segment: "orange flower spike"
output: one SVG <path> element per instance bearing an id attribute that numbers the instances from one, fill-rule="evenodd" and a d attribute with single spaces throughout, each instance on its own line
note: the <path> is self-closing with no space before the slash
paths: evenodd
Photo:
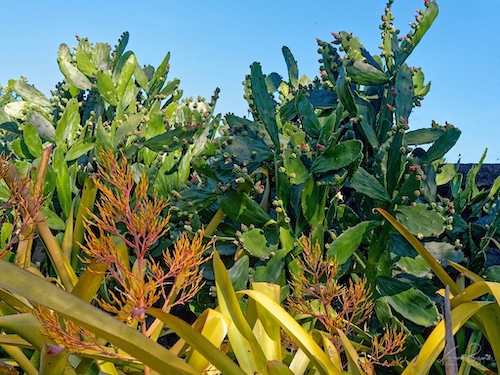
<path id="1" fill-rule="evenodd" d="M 202 264 L 206 262 L 209 258 L 203 258 L 203 253 L 213 245 L 213 240 L 206 244 L 203 244 L 204 231 L 200 230 L 191 241 L 186 233 L 182 233 L 175 243 L 173 252 L 164 252 L 164 260 L 168 268 L 168 272 L 165 276 L 166 279 L 174 278 L 167 302 L 172 304 L 175 297 L 179 296 L 179 299 L 183 302 L 177 301 L 176 303 L 183 303 L 192 298 L 199 290 L 202 286 L 202 274 L 199 269 Z"/>
<path id="2" fill-rule="evenodd" d="M 296 313 L 308 315 L 314 318 L 329 332 L 334 332 L 336 328 L 342 329 L 347 335 L 352 329 L 352 325 L 360 324 L 371 316 L 373 311 L 373 305 L 370 299 L 371 293 L 366 287 L 366 279 L 358 282 L 352 282 L 347 286 L 340 284 L 337 279 L 338 265 L 335 259 L 325 259 L 318 243 L 311 247 L 311 240 L 305 236 L 298 241 L 303 249 L 300 257 L 296 259 L 301 272 L 293 274 L 291 283 L 292 293 L 288 300 L 289 308 Z"/>
<path id="3" fill-rule="evenodd" d="M 404 358 L 395 358 L 388 360 L 383 358 L 390 356 L 392 357 L 404 351 L 406 341 L 410 333 L 404 334 L 404 327 L 399 328 L 394 327 L 392 328 L 386 328 L 385 333 L 380 337 L 374 337 L 372 344 L 372 352 L 368 362 L 373 365 L 375 364 L 388 367 L 397 366 L 402 366 Z"/>

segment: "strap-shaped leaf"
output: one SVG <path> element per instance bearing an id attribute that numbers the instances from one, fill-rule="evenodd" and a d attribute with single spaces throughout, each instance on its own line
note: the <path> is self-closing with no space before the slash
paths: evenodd
<path id="1" fill-rule="evenodd" d="M 71 294 L 42 279 L 3 260 L 0 260 L 0 287 L 4 288 L 12 293 L 18 294 L 32 301 L 49 308 L 64 317 L 87 329 L 133 356 L 152 369 L 160 373 L 179 374 L 197 374 L 196 370 L 190 366 L 163 347 L 130 327 L 120 322 L 111 316 Z"/>

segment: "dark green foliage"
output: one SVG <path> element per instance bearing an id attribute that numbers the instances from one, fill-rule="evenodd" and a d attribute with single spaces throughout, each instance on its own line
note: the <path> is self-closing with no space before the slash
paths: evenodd
<path id="1" fill-rule="evenodd" d="M 434 278 L 428 265 L 405 240 L 373 210 L 378 207 L 386 210 L 423 242 L 428 251 L 445 266 L 447 261 L 459 262 L 491 280 L 499 280 L 498 264 L 493 261 L 500 227 L 499 178 L 490 190 L 481 190 L 474 181 L 483 160 L 464 177 L 455 165 L 445 164 L 444 156 L 454 146 L 462 132 L 452 125 L 432 123 L 428 129 L 412 129 L 411 115 L 430 89 L 421 69 L 408 66 L 405 62 L 438 15 L 437 2 L 428 0 L 403 38 L 393 25 L 392 0 L 382 15 L 380 57 L 367 51 L 358 38 L 344 31 L 334 34 L 334 43 L 318 40 L 321 75 L 312 80 L 299 74 L 298 64 L 288 47 L 282 49 L 287 72 L 265 74 L 259 62 L 253 63 L 243 85 L 252 119 L 229 113 L 223 119 L 213 114 L 218 89 L 208 105 L 204 100 L 182 100 L 178 79 L 168 80 L 170 54 L 166 55 L 159 67 L 140 66 L 135 55 L 125 49 L 129 36 L 126 32 L 113 50 L 106 43 L 92 44 L 80 37 L 73 53 L 64 43 L 59 49 L 58 64 L 66 80 L 59 84 L 50 100 L 23 79 L 10 81 L 0 101 L 1 150 L 12 152 L 17 167 L 25 172 L 37 165 L 46 145 L 54 147 L 43 193 L 53 198 L 43 212 L 53 230 L 62 230 L 83 196 L 83 185 L 99 161 L 99 149 L 109 149 L 128 158 L 136 175 L 146 174 L 152 183 L 149 193 L 171 198 L 172 239 L 182 230 L 195 231 L 204 227 L 206 237 L 217 236 L 217 248 L 229 267 L 229 275 L 236 290 L 245 289 L 249 280 L 282 284 L 284 295 L 291 275 L 299 272 L 295 257 L 303 250 L 298 243 L 302 236 L 310 237 L 328 259 L 335 259 L 340 267 L 338 277 L 366 277 L 376 307 L 370 334 L 387 324 L 403 324 L 416 335 L 422 334 L 439 319 L 436 290 L 442 287 Z M 213 273 L 208 262 L 204 271 L 210 283 Z M 0 194 L 3 199 L 8 193 L 0 185 Z M 409 349 L 416 351 L 416 338 Z"/>

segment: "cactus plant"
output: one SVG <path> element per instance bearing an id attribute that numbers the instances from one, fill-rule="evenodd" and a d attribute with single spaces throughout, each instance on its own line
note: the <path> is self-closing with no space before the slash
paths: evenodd
<path id="1" fill-rule="evenodd" d="M 419 294 L 430 306 L 435 297 L 417 292 L 418 282 L 405 278 L 406 266 L 413 264 L 405 258 L 397 261 L 393 230 L 371 211 L 377 207 L 383 207 L 411 229 L 416 235 L 430 242 L 452 230 L 450 206 L 437 195 L 437 185 L 444 156 L 457 140 L 461 132 L 451 125 L 441 126 L 435 123 L 428 129 L 411 129 L 411 112 L 422 102 L 430 87 L 421 69 L 409 67 L 405 62 L 436 17 L 438 9 L 435 1 L 426 1 L 415 28 L 401 39 L 393 25 L 392 1 L 388 2 L 382 21 L 381 56 L 371 55 L 353 34 L 342 31 L 334 34 L 333 44 L 318 39 L 320 58 L 320 76 L 312 80 L 299 74 L 296 60 L 288 48 L 282 48 L 288 73 L 286 79 L 276 73 L 264 74 L 260 64 L 254 62 L 244 82 L 244 89 L 252 120 L 228 114 L 214 150 L 195 161 L 196 181 L 180 192 L 177 205 L 184 207 L 177 214 L 186 216 L 199 214 L 198 227 L 206 219 L 228 254 L 238 258 L 250 256 L 249 267 L 238 268 L 245 277 L 274 282 L 282 280 L 285 267 L 294 272 L 292 255 L 301 251 L 296 239 L 304 233 L 326 248 L 328 256 L 340 258 L 343 272 L 363 269 L 378 302 L 376 311 L 382 316 L 382 305 L 401 311 L 402 300 L 392 300 L 387 306 L 387 288 L 410 288 L 409 295 Z M 438 249 L 437 257 L 460 256 L 460 250 L 453 247 Z M 195 206 L 183 201 L 182 195 L 201 202 L 203 196 L 207 203 Z M 404 285 L 386 283 L 384 277 L 399 276 Z M 415 263 L 417 278 L 428 274 L 419 263 Z M 414 313 L 402 317 L 416 324 L 422 323 Z M 430 311 L 426 324 L 432 324 L 436 310 Z M 429 144 L 426 151 L 416 146 Z M 405 296 L 404 303 L 412 303 Z"/>
<path id="2" fill-rule="evenodd" d="M 191 169 L 190 161 L 203 151 L 215 134 L 219 119 L 212 114 L 218 93 L 217 89 L 210 103 L 206 103 L 203 98 L 181 100 L 182 94 L 178 79 L 168 80 L 170 54 L 167 54 L 158 68 L 140 65 L 134 53 L 126 50 L 129 34 L 124 33 L 113 50 L 107 43 L 91 43 L 85 38 L 77 37 L 78 44 L 73 51 L 65 44 L 61 45 L 58 52 L 58 63 L 65 80 L 58 84 L 50 99 L 23 79 L 8 81 L 8 97 L 0 110 L 1 115 L 3 147 L 14 155 L 15 165 L 23 171 L 38 165 L 44 147 L 51 145 L 53 162 L 49 165 L 44 190 L 44 195 L 51 196 L 44 211 L 52 218 L 52 229 L 61 230 L 65 228 L 65 223 L 86 215 L 86 209 L 92 209 L 96 191 L 92 186 L 89 175 L 94 172 L 101 150 L 111 150 L 116 154 L 122 154 L 134 163 L 134 169 L 138 176 L 144 171 L 152 181 L 149 194 L 155 190 L 165 198 L 188 179 Z M 77 236 L 73 238 L 72 253 L 73 267 L 78 264 L 79 244 L 83 242 L 83 221 L 79 219 L 75 223 Z M 87 206 L 78 206 L 81 201 Z"/>

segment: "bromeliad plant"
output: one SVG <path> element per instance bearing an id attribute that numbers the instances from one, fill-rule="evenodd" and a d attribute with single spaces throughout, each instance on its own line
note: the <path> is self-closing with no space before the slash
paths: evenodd
<path id="1" fill-rule="evenodd" d="M 19 295 L 29 294 L 28 300 L 1 290 L 2 305 L 0 326 L 9 333 L 2 342 L 2 348 L 28 373 L 58 374 L 56 368 L 72 373 L 87 373 L 96 369 L 114 374 L 121 365 L 144 368 L 144 373 L 150 373 L 150 368 L 159 370 L 169 358 L 175 357 L 167 368 L 180 373 L 193 373 L 191 369 L 170 353 L 163 354 L 159 363 L 150 364 L 155 349 L 167 352 L 156 343 L 162 331 L 163 323 L 158 319 L 149 319 L 146 311 L 156 305 L 159 311 L 166 312 L 178 305 L 187 303 L 200 289 L 202 277 L 200 267 L 205 261 L 204 255 L 212 244 L 203 242 L 203 232 L 197 233 L 192 239 L 183 233 L 171 248 L 164 251 L 162 265 L 152 258 L 151 249 L 166 234 L 169 217 L 165 212 L 169 203 L 156 196 L 148 197 L 149 181 L 145 173 L 135 182 L 136 175 L 124 156 L 120 161 L 110 152 L 101 152 L 100 159 L 103 164 L 92 179 L 99 192 L 96 214 L 92 213 L 86 221 L 87 232 L 82 261 L 88 266 L 78 278 L 69 265 L 70 257 L 63 253 L 51 233 L 40 231 L 63 288 L 52 287 L 50 296 L 43 295 L 49 281 L 28 261 L 26 266 L 18 260 L 23 257 L 24 242 L 30 239 L 21 236 L 35 225 L 41 228 L 47 224 L 35 205 L 41 201 L 31 199 L 31 193 L 37 198 L 37 188 L 31 191 L 28 182 L 19 185 L 22 191 L 18 192 L 11 183 L 11 175 L 17 172 L 13 164 L 2 159 L 2 178 L 13 186 L 11 198 L 3 208 L 16 218 L 23 213 L 22 222 L 16 223 L 20 235 L 9 238 L 2 262 L 9 270 L 14 262 L 36 274 L 34 285 L 32 280 L 22 288 L 27 288 Z M 96 314 L 90 304 L 94 299 L 102 309 L 111 313 L 114 318 L 101 312 Z M 17 270 L 6 271 L 8 283 L 16 283 Z M 145 356 L 135 354 L 139 345 L 143 354 L 148 345 L 152 351 Z M 43 183 L 43 172 L 38 171 L 38 186 Z M 117 346 L 110 346 L 108 342 L 119 338 Z M 47 163 L 49 152 L 45 152 L 42 165 Z M 82 323 L 80 312 L 89 313 Z M 142 333 L 142 339 L 137 339 L 136 329 Z M 18 346 L 29 348 L 24 354 Z M 134 360 L 142 358 L 142 364 Z M 26 211 L 17 212 L 20 207 Z"/>

